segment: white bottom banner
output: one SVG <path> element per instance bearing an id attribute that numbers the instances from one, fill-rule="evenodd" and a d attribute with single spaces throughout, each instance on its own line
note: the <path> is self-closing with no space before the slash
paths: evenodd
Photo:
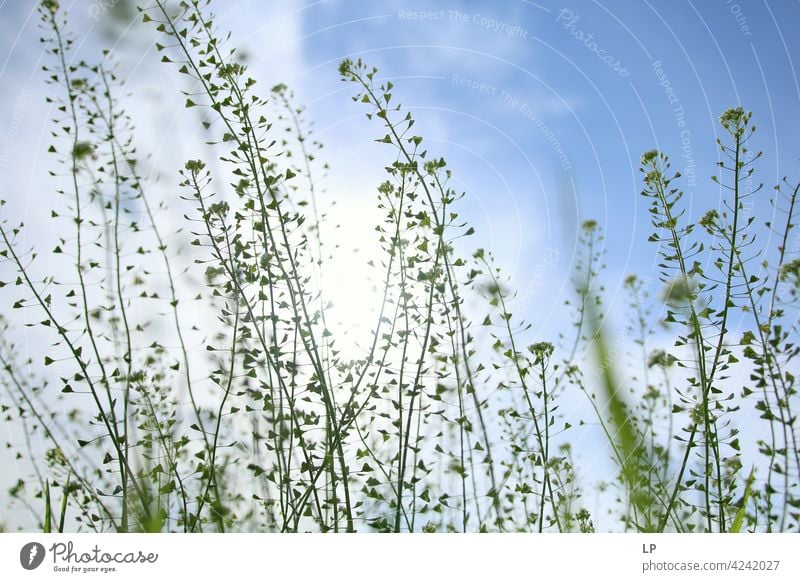
<path id="1" fill-rule="evenodd" d="M 512 534 L 404 534 L 390 535 L 368 534 L 344 535 L 301 534 L 0 534 L 0 581 L 70 580 L 99 580 L 116 581 L 169 580 L 177 576 L 188 582 L 252 579 L 290 581 L 323 580 L 327 582 L 344 581 L 509 580 L 682 580 L 800 580 L 797 534 L 690 535 L 686 534 L 570 534 L 548 535 Z"/>

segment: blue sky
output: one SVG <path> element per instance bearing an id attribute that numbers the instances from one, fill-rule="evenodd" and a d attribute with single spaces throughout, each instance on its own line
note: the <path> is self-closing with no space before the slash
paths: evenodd
<path id="1" fill-rule="evenodd" d="M 527 287 L 532 265 L 555 248 L 561 257 L 550 284 L 563 290 L 574 255 L 575 228 L 585 219 L 595 218 L 605 227 L 611 282 L 632 271 L 651 276 L 656 250 L 645 242 L 651 231 L 637 163 L 642 152 L 658 146 L 687 178 L 683 183 L 692 214 L 700 215 L 720 202 L 720 190 L 710 181 L 717 159 L 718 115 L 726 108 L 741 105 L 753 111 L 758 130 L 755 148 L 766 150 L 756 178 L 767 186 L 753 203 L 756 214 L 769 216 L 768 192 L 784 175 L 797 175 L 800 92 L 795 65 L 800 58 L 800 43 L 788 27 L 800 17 L 799 2 L 525 2 L 320 2 L 302 11 L 304 69 L 288 81 L 300 89 L 321 132 L 320 137 L 334 149 L 379 134 L 380 129 L 349 117 L 356 109 L 343 103 L 333 68 L 342 56 L 361 57 L 379 68 L 383 77 L 395 81 L 395 96 L 412 111 L 432 149 L 445 155 L 467 194 L 465 204 L 485 243 L 496 251 L 520 288 Z"/>
<path id="2" fill-rule="evenodd" d="M 535 323 L 535 334 L 547 339 L 563 326 L 561 305 L 571 294 L 570 272 L 575 258 L 575 234 L 582 220 L 596 219 L 606 231 L 607 294 L 613 300 L 628 272 L 655 278 L 656 249 L 646 241 L 651 230 L 638 167 L 641 152 L 656 147 L 667 153 L 681 172 L 690 214 L 697 217 L 720 204 L 721 190 L 711 182 L 718 154 L 715 139 L 722 136 L 717 116 L 726 108 L 740 105 L 751 110 L 758 129 L 753 148 L 766 150 L 756 175 L 766 188 L 754 198 L 754 214 L 768 220 L 770 188 L 786 175 L 795 183 L 800 176 L 800 86 L 798 82 L 800 1 L 682 0 L 529 2 L 525 0 L 487 1 L 243 1 L 214 4 L 222 28 L 232 29 L 232 42 L 243 50 L 264 94 L 279 81 L 294 88 L 326 149 L 323 158 L 332 163 L 324 204 L 344 235 L 330 234 L 346 250 L 373 246 L 375 188 L 384 178 L 381 168 L 391 160 L 391 150 L 372 141 L 384 134 L 379 126 L 365 119 L 363 106 L 352 102 L 353 88 L 341 83 L 336 68 L 341 59 L 360 57 L 380 69 L 379 79 L 395 83 L 394 98 L 411 111 L 432 155 L 444 155 L 454 173 L 454 186 L 466 193 L 461 212 L 478 230 L 473 244 L 489 247 L 520 293 L 515 309 Z M 30 241 L 53 237 L 48 221 L 51 184 L 44 171 L 49 168 L 47 89 L 38 66 L 42 55 L 33 2 L 0 1 L 0 193 L 11 221 L 26 220 Z M 184 160 L 198 156 L 196 119 L 182 108 L 175 73 L 157 61 L 152 27 L 93 19 L 103 2 L 67 1 L 82 53 L 93 57 L 101 46 L 116 43 L 120 74 L 127 80 L 140 150 L 154 154 L 149 168 L 169 188 Z M 357 258 L 346 264 L 339 295 L 360 308 L 345 281 L 365 262 Z M 172 213 L 178 221 L 186 209 L 175 206 Z"/>

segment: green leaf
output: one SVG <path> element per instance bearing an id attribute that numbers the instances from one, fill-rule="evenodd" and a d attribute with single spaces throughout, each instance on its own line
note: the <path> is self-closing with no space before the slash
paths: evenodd
<path id="1" fill-rule="evenodd" d="M 159 493 L 162 494 L 167 494 L 172 493 L 176 489 L 174 481 L 170 481 L 159 489 Z"/>

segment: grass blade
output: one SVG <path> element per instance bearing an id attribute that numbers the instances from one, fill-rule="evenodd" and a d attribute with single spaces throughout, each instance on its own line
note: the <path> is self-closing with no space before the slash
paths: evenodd
<path id="1" fill-rule="evenodd" d="M 69 489 L 71 477 L 71 471 L 67 479 L 65 487 L 64 486 L 59 521 L 58 530 L 59 534 L 64 532 L 65 518 L 69 493 Z"/>
<path id="2" fill-rule="evenodd" d="M 634 508 L 635 514 L 647 514 L 643 501 L 643 497 L 639 494 L 639 477 L 638 472 L 640 451 L 637 442 L 637 438 L 632 426 L 628 419 L 629 408 L 623 396 L 620 392 L 604 334 L 601 323 L 601 318 L 597 311 L 595 302 L 590 299 L 586 304 L 590 334 L 595 354 L 601 369 L 602 377 L 602 388 L 611 418 L 612 425 L 617 441 L 616 445 L 621 454 L 619 460 L 622 477 L 629 491 L 630 498 Z"/>
<path id="3" fill-rule="evenodd" d="M 733 523 L 729 529 L 730 533 L 740 533 L 746 513 L 747 506 L 751 495 L 751 490 L 755 474 L 755 467 L 753 467 L 748 477 L 746 486 L 741 506 L 738 510 Z"/>
<path id="4" fill-rule="evenodd" d="M 43 527 L 43 533 L 51 533 L 51 523 L 52 519 L 51 510 L 51 502 L 49 481 L 46 481 L 45 490 L 45 513 Z"/>

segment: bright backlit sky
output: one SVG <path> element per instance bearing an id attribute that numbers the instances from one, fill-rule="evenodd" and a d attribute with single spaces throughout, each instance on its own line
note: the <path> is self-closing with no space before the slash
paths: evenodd
<path id="1" fill-rule="evenodd" d="M 412 112 L 432 154 L 445 156 L 454 173 L 454 185 L 466 193 L 461 212 L 478 230 L 473 244 L 489 247 L 521 293 L 515 308 L 533 322 L 544 338 L 563 326 L 558 309 L 571 293 L 570 272 L 575 256 L 575 234 L 582 220 L 596 219 L 607 232 L 608 298 L 613 301 L 623 276 L 631 272 L 655 278 L 655 248 L 646 242 L 651 230 L 638 167 L 641 152 L 656 147 L 667 153 L 682 173 L 691 215 L 697 216 L 720 204 L 720 189 L 711 182 L 718 154 L 715 139 L 722 136 L 717 119 L 724 109 L 740 105 L 751 110 L 758 129 L 753 148 L 766 150 L 756 178 L 767 186 L 754 200 L 753 213 L 765 220 L 770 216 L 769 194 L 784 175 L 797 182 L 800 151 L 800 87 L 796 70 L 800 60 L 800 1 L 680 0 L 530 2 L 526 0 L 486 1 L 268 1 L 215 2 L 220 28 L 232 30 L 232 42 L 243 49 L 264 93 L 281 81 L 294 89 L 326 150 L 322 157 L 332 165 L 321 204 L 342 228 L 328 238 L 349 251 L 373 246 L 375 188 L 384 178 L 382 169 L 393 153 L 372 140 L 382 136 L 381 128 L 365 119 L 363 106 L 352 102 L 353 88 L 341 83 L 336 68 L 341 59 L 360 57 L 381 69 L 379 77 L 395 83 L 394 98 Z M 46 174 L 53 160 L 47 155 L 49 114 L 40 64 L 43 56 L 34 2 L 0 0 L 0 197 L 8 201 L 3 217 L 27 221 L 29 242 L 49 235 L 48 216 L 53 187 Z M 201 152 L 194 114 L 181 109 L 180 77 L 158 62 L 153 27 L 126 21 L 125 2 L 115 5 L 117 18 L 94 18 L 116 2 L 62 1 L 70 12 L 81 53 L 94 58 L 101 46 L 116 45 L 115 58 L 132 94 L 129 110 L 137 123 L 139 150 L 153 154 L 149 167 L 168 185 L 177 183 L 176 169 Z M 361 254 L 347 252 L 330 291 L 352 313 L 361 308 L 362 298 L 345 286 L 344 279 L 363 276 Z M 177 221 L 186 209 L 176 205 L 172 211 Z"/>

